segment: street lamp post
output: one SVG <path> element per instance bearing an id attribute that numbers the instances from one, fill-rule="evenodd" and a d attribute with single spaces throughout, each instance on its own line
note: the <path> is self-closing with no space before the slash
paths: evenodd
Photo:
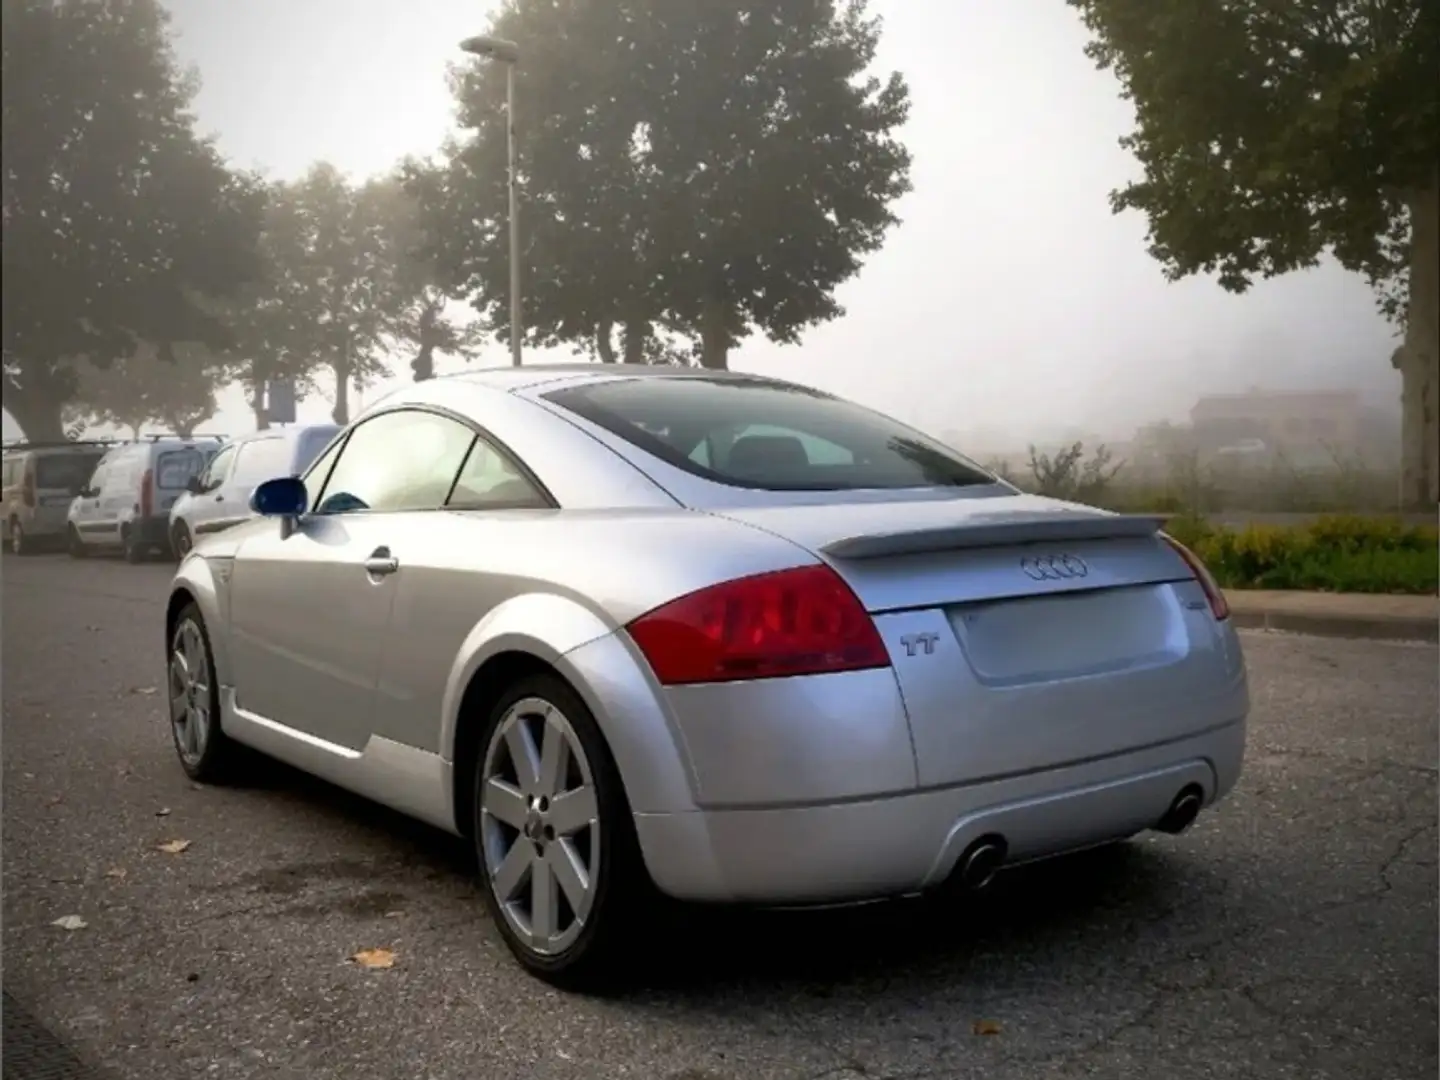
<path id="1" fill-rule="evenodd" d="M 464 40 L 460 46 L 463 51 L 504 64 L 506 68 L 509 249 L 511 346 L 512 364 L 517 367 L 522 365 L 523 316 L 521 284 L 521 264 L 515 108 L 515 70 L 519 57 L 519 48 L 514 42 L 487 36 L 478 36 Z"/>

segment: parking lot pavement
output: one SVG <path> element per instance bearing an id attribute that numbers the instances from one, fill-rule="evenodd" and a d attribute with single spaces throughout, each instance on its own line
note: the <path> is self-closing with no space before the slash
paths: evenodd
<path id="1" fill-rule="evenodd" d="M 230 790 L 193 787 L 175 764 L 163 718 L 161 614 L 168 567 L 46 558 L 3 560 L 4 987 L 90 1061 L 135 1080 L 205 1076 L 318 1080 L 580 1080 L 844 1080 L 1242 1077 L 1371 1080 L 1435 1076 L 1437 1068 L 1436 653 L 1434 646 L 1247 634 L 1254 708 L 1248 771 L 1233 797 L 1181 838 L 1152 838 L 1011 873 L 986 898 L 942 910 L 905 902 L 831 913 L 697 913 L 657 928 L 641 989 L 608 1000 L 560 995 L 518 973 L 482 911 L 464 845 L 278 767 L 261 788 Z M 364 971 L 346 959 L 372 946 L 395 950 L 393 969 Z M 87 925 L 70 932 L 51 923 L 72 914 Z M 178 855 L 156 850 L 166 840 L 190 841 Z"/>

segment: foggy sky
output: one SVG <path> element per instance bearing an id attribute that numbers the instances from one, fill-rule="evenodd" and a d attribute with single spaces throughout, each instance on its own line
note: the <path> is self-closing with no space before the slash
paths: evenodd
<path id="1" fill-rule="evenodd" d="M 1112 216 L 1106 196 L 1138 171 L 1116 140 L 1132 126 L 1113 74 L 1097 72 L 1083 54 L 1084 28 L 1062 0 L 872 0 L 886 21 L 878 67 L 903 71 L 912 89 L 913 112 L 903 137 L 914 154 L 914 191 L 898 205 L 903 223 L 840 296 L 849 314 L 786 348 L 752 337 L 731 353 L 731 367 L 804 381 L 859 400 L 936 431 L 973 430 L 987 441 L 1019 442 L 1066 430 L 1122 434 L 1153 418 L 1184 418 L 1197 393 L 1268 387 L 1355 387 L 1385 405 L 1398 398 L 1399 378 L 1388 366 L 1394 332 L 1379 318 L 1365 282 L 1333 266 L 1257 285 L 1246 297 L 1229 296 L 1207 278 L 1168 285 L 1146 251 L 1140 215 Z M 321 158 L 358 177 L 383 170 L 404 154 L 433 151 L 453 122 L 444 71 L 462 37 L 483 31 L 487 3 L 468 0 L 170 0 L 181 59 L 199 66 L 204 85 L 196 106 L 201 125 L 238 164 L 293 178 Z M 225 392 L 222 412 L 204 429 L 235 434 L 252 426 L 239 391 Z M 301 405 L 301 419 L 328 419 L 329 402 L 313 399 Z M 483 362 L 506 363 L 506 348 L 495 344 Z M 395 371 L 408 377 L 408 357 L 396 357 Z"/>

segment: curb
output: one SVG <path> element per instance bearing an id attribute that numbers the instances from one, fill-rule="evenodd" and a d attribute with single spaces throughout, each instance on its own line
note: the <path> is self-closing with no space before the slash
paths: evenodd
<path id="1" fill-rule="evenodd" d="M 1267 611 L 1239 611 L 1231 609 L 1231 619 L 1237 628 L 1258 629 L 1328 637 L 1433 642 L 1440 641 L 1440 619 L 1398 615 L 1352 615 Z"/>

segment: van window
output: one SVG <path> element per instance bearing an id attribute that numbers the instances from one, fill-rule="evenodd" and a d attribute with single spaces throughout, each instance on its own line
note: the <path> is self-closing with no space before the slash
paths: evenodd
<path id="1" fill-rule="evenodd" d="M 190 448 L 162 452 L 159 456 L 155 472 L 157 487 L 167 490 L 184 490 L 190 479 L 199 475 L 206 463 L 206 456 L 198 450 Z"/>
<path id="2" fill-rule="evenodd" d="M 35 469 L 37 488 L 43 490 L 59 490 L 68 491 L 84 485 L 93 473 L 102 455 L 67 452 L 41 455 L 37 457 Z"/>

